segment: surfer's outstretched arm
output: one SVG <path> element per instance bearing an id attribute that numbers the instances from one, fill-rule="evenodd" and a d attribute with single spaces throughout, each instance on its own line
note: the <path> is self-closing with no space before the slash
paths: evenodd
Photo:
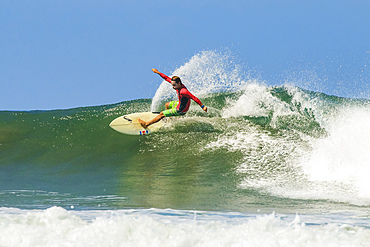
<path id="1" fill-rule="evenodd" d="M 155 73 L 159 74 L 160 72 L 156 69 L 154 68 L 151 70 Z"/>
<path id="2" fill-rule="evenodd" d="M 156 69 L 152 69 L 153 72 L 160 75 L 163 79 L 170 83 L 171 83 L 171 78 L 164 74 L 160 72 Z"/>

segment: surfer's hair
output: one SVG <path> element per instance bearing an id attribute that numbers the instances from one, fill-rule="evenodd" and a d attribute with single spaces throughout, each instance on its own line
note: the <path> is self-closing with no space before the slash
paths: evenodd
<path id="1" fill-rule="evenodd" d="M 175 83 L 179 83 L 182 84 L 181 79 L 177 76 L 173 76 L 171 79 L 171 80 L 177 82 Z"/>

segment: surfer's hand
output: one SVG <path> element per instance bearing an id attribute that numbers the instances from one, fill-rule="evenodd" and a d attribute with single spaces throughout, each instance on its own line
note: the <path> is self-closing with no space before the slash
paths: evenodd
<path id="1" fill-rule="evenodd" d="M 202 108 L 206 113 L 207 111 L 207 106 L 205 106 Z"/>
<path id="2" fill-rule="evenodd" d="M 157 69 L 153 68 L 152 71 L 155 73 L 159 74 L 159 71 Z"/>

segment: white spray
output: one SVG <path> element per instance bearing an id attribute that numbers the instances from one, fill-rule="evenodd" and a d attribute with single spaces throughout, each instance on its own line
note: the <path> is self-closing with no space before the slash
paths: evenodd
<path id="1" fill-rule="evenodd" d="M 177 69 L 172 73 L 168 74 L 168 76 L 174 75 L 179 76 L 184 84 L 192 93 L 198 97 L 206 97 L 213 93 L 227 91 L 234 91 L 238 90 L 247 83 L 243 78 L 241 66 L 234 62 L 231 53 L 219 53 L 212 51 L 204 51 L 195 55 L 185 64 Z M 168 82 L 163 81 L 157 90 L 152 102 L 151 111 L 158 111 L 162 106 L 164 100 L 171 99 L 176 100 L 176 93 Z"/>

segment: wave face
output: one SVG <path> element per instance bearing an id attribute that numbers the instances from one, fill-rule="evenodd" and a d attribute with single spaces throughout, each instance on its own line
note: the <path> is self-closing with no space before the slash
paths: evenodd
<path id="1" fill-rule="evenodd" d="M 194 102 L 185 117 L 171 118 L 158 133 L 141 137 L 123 135 L 110 129 L 108 125 L 114 118 L 124 114 L 153 110 L 158 111 L 163 110 L 164 102 L 176 96 L 167 81 L 162 83 L 153 99 L 141 99 L 109 105 L 60 110 L 20 112 L 10 111 L 0 112 L 0 144 L 1 188 L 0 199 L 3 206 L 26 208 L 46 208 L 53 205 L 64 207 L 97 208 L 147 207 L 184 209 L 249 211 L 256 209 L 274 209 L 290 212 L 331 208 L 334 204 L 338 208 L 368 208 L 370 204 L 369 181 L 367 177 L 370 171 L 370 108 L 368 100 L 340 98 L 291 86 L 268 87 L 248 77 L 229 55 L 203 51 L 173 73 L 181 77 L 185 85 L 209 107 L 209 113 L 204 113 Z"/>

